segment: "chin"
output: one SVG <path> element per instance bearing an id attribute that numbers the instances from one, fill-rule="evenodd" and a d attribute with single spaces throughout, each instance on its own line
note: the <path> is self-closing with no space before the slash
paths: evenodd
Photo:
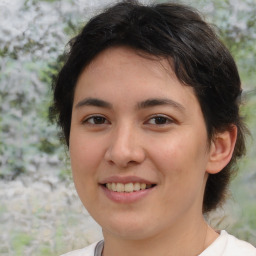
<path id="1" fill-rule="evenodd" d="M 151 236 L 154 236 L 154 234 L 157 228 L 153 226 L 152 225 L 152 220 L 145 221 L 145 217 L 143 220 L 142 218 L 130 219 L 130 221 L 129 222 L 127 218 L 122 218 L 119 220 L 112 220 L 106 223 L 98 223 L 102 226 L 103 234 L 104 236 L 104 233 L 112 234 L 112 235 L 123 239 L 134 240 L 140 240 L 145 239 Z"/>
<path id="2" fill-rule="evenodd" d="M 148 231 L 144 228 L 141 229 L 137 227 L 133 229 L 119 228 L 111 227 L 108 229 L 104 229 L 103 227 L 103 236 L 105 233 L 112 234 L 112 236 L 115 236 L 122 239 L 131 240 L 142 240 L 147 238 L 151 236 Z"/>

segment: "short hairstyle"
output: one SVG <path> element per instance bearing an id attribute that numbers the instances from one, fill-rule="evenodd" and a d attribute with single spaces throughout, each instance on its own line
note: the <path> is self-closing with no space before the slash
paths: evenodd
<path id="1" fill-rule="evenodd" d="M 228 165 L 219 173 L 209 175 L 205 189 L 202 213 L 209 212 L 222 204 L 225 200 L 230 179 L 235 170 L 234 165 L 238 159 L 245 153 L 245 133 L 246 129 L 239 113 L 239 109 L 242 89 L 240 79 L 235 62 L 227 48 L 221 42 L 213 29 L 201 16 L 195 9 L 181 4 L 171 3 L 144 5 L 136 1 L 123 1 L 110 7 L 94 17 L 86 24 L 78 35 L 70 41 L 70 50 L 66 55 L 66 61 L 59 73 L 53 87 L 54 91 L 53 109 L 59 125 L 62 129 L 67 146 L 69 146 L 69 140 L 73 99 L 77 81 L 82 71 L 99 53 L 111 47 L 124 46 L 132 49 L 147 56 L 155 56 L 167 59 L 180 82 L 193 88 L 202 110 L 206 126 L 209 142 L 214 139 L 214 135 L 218 132 L 229 130 L 235 125 L 238 133 L 232 158 Z"/>

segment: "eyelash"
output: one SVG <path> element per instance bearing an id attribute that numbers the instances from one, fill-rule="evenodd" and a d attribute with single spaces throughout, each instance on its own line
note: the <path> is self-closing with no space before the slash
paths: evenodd
<path id="1" fill-rule="evenodd" d="M 106 118 L 104 116 L 98 115 L 92 115 L 94 116 L 90 116 L 83 120 L 82 119 L 82 124 L 97 125 L 109 124 L 109 123 Z M 104 122 L 102 123 L 97 123 L 96 119 L 97 120 L 98 118 L 98 122 L 100 118 L 102 122 L 103 120 Z M 91 119 L 92 121 L 93 119 L 94 123 L 90 122 Z M 106 122 L 107 121 L 107 124 Z"/>
<path id="2" fill-rule="evenodd" d="M 171 118 L 167 116 L 163 115 L 156 115 L 151 117 L 150 117 L 146 123 L 148 123 L 152 125 L 162 126 L 165 125 L 169 124 L 174 123 L 174 120 Z M 150 120 L 155 120 L 155 123 L 154 124 L 150 123 Z M 157 120 L 161 122 L 159 123 L 157 123 L 156 124 Z M 160 121 L 166 121 L 163 123 Z"/>
<path id="3" fill-rule="evenodd" d="M 172 118 L 162 115 L 154 115 L 156 116 L 152 116 L 144 123 L 147 124 L 161 126 L 163 126 L 169 124 L 174 123 L 174 121 Z M 83 119 L 82 124 L 97 125 L 102 125 L 111 123 L 103 116 L 99 115 L 88 116 L 84 121 Z M 153 120 L 154 120 L 154 123 L 150 122 Z M 91 122 L 92 121 L 94 122 Z M 158 122 L 160 123 L 157 123 Z"/>

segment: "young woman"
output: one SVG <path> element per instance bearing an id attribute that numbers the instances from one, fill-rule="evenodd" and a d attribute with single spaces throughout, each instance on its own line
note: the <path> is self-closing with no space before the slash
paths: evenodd
<path id="1" fill-rule="evenodd" d="M 241 93 L 240 80 L 234 60 L 210 27 L 195 10 L 185 6 L 176 4 L 161 4 L 146 6 L 133 1 L 118 3 L 90 20 L 79 35 L 71 41 L 71 50 L 55 84 L 54 102 L 59 124 L 62 128 L 70 153 L 73 176 L 78 194 L 86 209 L 102 228 L 104 240 L 83 249 L 65 254 L 71 256 L 91 256 L 95 255 L 114 256 L 120 255 L 145 256 L 157 255 L 166 256 L 219 256 L 251 256 L 256 255 L 256 250 L 253 246 L 230 235 L 225 231 L 216 231 L 208 225 L 204 219 L 203 214 L 217 208 L 224 200 L 227 187 L 237 159 L 242 156 L 245 150 L 244 135 L 245 128 L 239 115 L 239 102 Z"/>

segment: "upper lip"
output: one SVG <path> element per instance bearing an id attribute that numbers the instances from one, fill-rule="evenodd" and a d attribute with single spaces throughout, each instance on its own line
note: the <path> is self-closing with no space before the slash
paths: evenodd
<path id="1" fill-rule="evenodd" d="M 100 181 L 100 184 L 113 183 L 121 183 L 125 184 L 130 183 L 138 183 L 153 184 L 157 184 L 154 182 L 152 182 L 146 179 L 140 177 L 134 176 L 112 176 L 105 178 Z"/>

